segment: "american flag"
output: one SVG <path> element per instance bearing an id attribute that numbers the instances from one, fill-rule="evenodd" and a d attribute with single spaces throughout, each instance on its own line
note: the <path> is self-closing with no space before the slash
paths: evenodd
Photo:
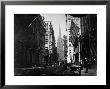
<path id="1" fill-rule="evenodd" d="M 78 35 L 79 29 L 79 28 L 73 21 L 72 19 L 71 23 L 70 33 L 70 37 L 71 35 L 70 39 L 72 43 L 73 45 Z"/>

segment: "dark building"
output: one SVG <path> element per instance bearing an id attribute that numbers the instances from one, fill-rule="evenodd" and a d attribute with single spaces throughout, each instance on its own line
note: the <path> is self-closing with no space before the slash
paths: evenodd
<path id="1" fill-rule="evenodd" d="M 89 15 L 89 14 L 82 17 L 81 18 L 81 55 L 84 60 L 85 58 L 89 59 L 90 63 L 95 63 L 92 61 L 96 60 L 95 61 L 96 64 L 97 54 L 97 15 L 95 14 L 91 14 Z"/>
<path id="2" fill-rule="evenodd" d="M 78 36 L 78 27 L 73 23 L 75 22 L 71 22 L 71 33 L 70 31 L 71 35 L 71 41 L 74 47 L 77 48 L 78 44 L 79 41 L 80 43 L 80 56 L 81 60 L 85 61 L 85 59 L 88 59 L 89 63 L 91 63 L 92 66 L 92 62 L 94 64 L 96 64 L 97 58 L 97 15 L 95 14 L 80 14 L 82 15 L 78 14 L 75 15 L 69 14 L 74 17 L 79 17 L 80 19 L 80 25 L 81 33 L 79 37 Z M 76 58 L 78 58 L 79 54 L 78 55 L 78 51 L 75 55 Z M 76 49 L 75 51 L 77 51 Z"/>
<path id="3" fill-rule="evenodd" d="M 38 66 L 43 64 L 44 57 L 45 53 L 45 32 L 44 23 L 42 18 L 40 14 L 15 14 L 14 17 L 14 58 L 15 68 L 22 67 L 32 67 L 34 65 L 38 65 Z"/>

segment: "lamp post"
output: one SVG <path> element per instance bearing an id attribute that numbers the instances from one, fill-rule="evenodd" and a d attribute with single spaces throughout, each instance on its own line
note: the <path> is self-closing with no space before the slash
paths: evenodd
<path id="1" fill-rule="evenodd" d="M 79 57 L 79 66 L 81 66 L 81 58 L 80 55 L 81 57 L 80 52 L 80 39 L 81 33 L 81 29 L 79 29 L 78 36 L 78 45 Z M 81 68 L 79 68 L 79 75 L 81 75 Z"/>
<path id="2" fill-rule="evenodd" d="M 79 64 L 81 62 L 80 51 L 80 37 L 81 33 L 80 35 L 80 30 L 79 28 L 78 37 L 78 49 L 79 57 L 78 55 L 79 59 Z"/>

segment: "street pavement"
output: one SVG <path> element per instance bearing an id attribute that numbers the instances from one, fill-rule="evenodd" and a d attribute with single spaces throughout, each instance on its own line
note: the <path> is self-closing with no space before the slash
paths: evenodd
<path id="1" fill-rule="evenodd" d="M 55 67 L 48 66 L 47 68 L 41 67 L 36 67 L 35 69 L 31 68 L 19 68 L 15 69 L 15 76 L 79 76 L 77 71 L 74 72 L 74 73 L 69 70 L 63 70 L 62 67 L 59 66 Z M 88 73 L 85 73 L 85 69 L 84 67 L 82 71 L 81 69 L 81 76 L 94 76 L 98 75 L 96 74 L 96 70 L 94 69 L 88 69 Z"/>
<path id="2" fill-rule="evenodd" d="M 97 74 L 96 69 L 88 69 L 88 73 L 85 73 L 86 69 L 84 67 L 83 70 L 81 72 L 81 76 L 97 76 Z"/>

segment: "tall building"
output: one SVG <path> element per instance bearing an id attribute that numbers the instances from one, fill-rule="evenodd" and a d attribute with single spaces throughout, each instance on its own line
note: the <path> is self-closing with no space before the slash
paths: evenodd
<path id="1" fill-rule="evenodd" d="M 71 36 L 73 36 L 72 38 L 73 40 L 72 39 L 73 43 L 72 41 L 74 48 L 74 50 L 75 60 L 80 59 L 77 61 L 81 62 L 82 61 L 84 62 L 87 58 L 90 62 L 91 60 L 91 63 L 94 61 L 96 65 L 97 53 L 97 15 L 95 14 L 86 14 L 76 15 L 72 14 L 71 16 L 73 17 L 75 16 L 75 18 L 79 18 L 79 25 L 76 25 L 78 24 L 74 22 L 76 21 L 72 21 L 71 24 L 71 34 L 73 31 L 73 33 L 77 33 L 75 36 L 74 34 Z M 75 29 L 79 29 L 79 31 L 76 30 L 75 32 Z"/>
<path id="2" fill-rule="evenodd" d="M 82 17 L 81 18 L 81 45 L 82 43 L 81 48 L 81 54 L 83 58 L 83 59 L 87 58 L 90 59 L 94 59 L 92 60 L 97 59 L 97 15 L 95 14 L 91 14 L 93 15 L 89 14 L 87 15 L 86 15 Z"/>
<path id="3" fill-rule="evenodd" d="M 45 49 L 48 49 L 49 53 L 49 55 L 52 54 L 55 47 L 55 41 L 54 32 L 51 21 L 45 21 L 45 27 L 46 31 L 45 36 Z"/>
<path id="4" fill-rule="evenodd" d="M 34 65 L 35 65 L 39 66 L 43 64 L 45 53 L 45 33 L 44 22 L 42 16 L 39 14 L 17 14 L 13 17 L 15 18 L 14 21 L 15 19 L 14 28 L 14 35 L 15 35 L 14 39 L 15 45 L 14 43 L 15 47 L 14 49 L 15 55 L 14 53 L 15 61 L 15 67 L 30 67 Z"/>
<path id="5" fill-rule="evenodd" d="M 66 15 L 66 25 L 67 25 L 66 32 L 67 33 L 67 46 L 68 46 L 68 52 L 67 53 L 68 56 L 67 56 L 67 62 L 72 62 L 72 60 L 74 60 L 76 58 L 72 56 L 75 54 L 75 48 L 74 45 L 72 44 L 71 38 L 72 38 L 72 36 L 74 36 L 74 32 L 72 33 L 71 30 L 74 30 L 74 29 L 71 29 L 72 23 L 73 22 L 75 25 L 74 25 L 75 27 L 79 27 L 80 28 L 80 18 L 77 17 L 74 17 L 70 15 Z M 72 40 L 74 40 L 73 38 Z M 76 29 L 76 28 L 75 29 Z M 76 31 L 76 30 L 75 30 Z M 75 34 L 76 34 L 76 33 Z"/>
<path id="6" fill-rule="evenodd" d="M 77 61 L 79 58 L 78 57 L 80 57 L 79 53 L 80 51 L 79 44 L 80 46 L 79 41 L 79 36 L 77 35 L 81 35 L 79 33 L 79 29 L 80 29 L 73 21 L 72 19 L 71 23 L 70 34 L 70 40 L 72 44 L 74 47 L 73 61 Z M 77 55 L 77 58 L 76 56 Z"/>
<path id="7" fill-rule="evenodd" d="M 44 25 L 44 21 L 41 15 L 37 15 L 39 16 L 35 18 L 30 24 L 27 30 L 32 30 L 32 34 L 33 34 L 31 41 L 32 39 L 32 42 L 31 45 L 32 43 L 31 52 L 33 52 L 32 55 L 32 65 L 36 65 L 40 66 L 44 64 L 45 50 L 45 33 L 46 31 L 44 27 L 45 23 Z"/>
<path id="8" fill-rule="evenodd" d="M 49 49 L 47 50 L 51 49 L 49 48 L 50 42 L 50 26 L 49 28 L 50 21 L 45 21 L 45 27 L 46 31 L 45 36 L 45 49 Z M 50 52 L 49 51 L 49 53 L 50 53 Z"/>
<path id="9" fill-rule="evenodd" d="M 59 25 L 59 36 L 57 42 L 57 53 L 59 54 L 58 61 L 61 62 L 64 58 L 64 51 L 63 44 L 63 40 L 61 36 L 61 29 Z"/>

